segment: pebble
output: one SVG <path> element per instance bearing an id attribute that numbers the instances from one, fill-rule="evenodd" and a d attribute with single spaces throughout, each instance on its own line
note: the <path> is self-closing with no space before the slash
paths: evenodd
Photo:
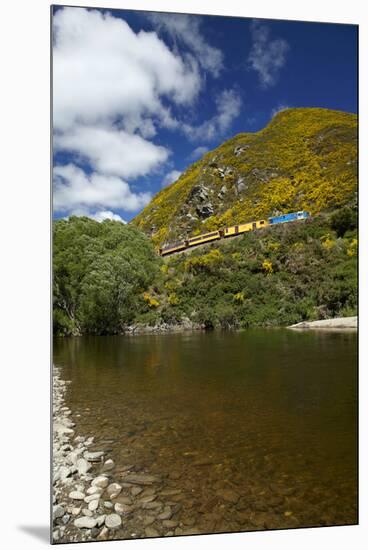
<path id="1" fill-rule="evenodd" d="M 141 504 L 145 504 L 153 501 L 158 497 L 155 495 L 149 495 L 151 496 L 146 496 L 138 500 L 140 501 L 137 501 Z"/>
<path id="2" fill-rule="evenodd" d="M 113 460 L 111 459 L 107 459 L 109 460 L 106 460 L 103 466 L 103 471 L 108 471 L 112 470 L 115 466 L 115 464 Z"/>
<path id="3" fill-rule="evenodd" d="M 111 499 L 116 498 L 120 493 L 122 489 L 121 485 L 117 483 L 113 483 L 109 485 L 106 490 L 110 498 Z"/>
<path id="4" fill-rule="evenodd" d="M 148 502 L 150 503 L 145 503 L 141 505 L 142 508 L 147 510 L 151 510 L 160 508 L 162 507 L 162 503 L 160 502 Z"/>
<path id="5" fill-rule="evenodd" d="M 96 511 L 99 505 L 99 499 L 95 499 L 88 503 L 88 508 L 91 512 Z"/>
<path id="6" fill-rule="evenodd" d="M 76 516 L 77 514 L 78 516 L 81 511 L 81 508 L 73 507 L 71 511 L 72 515 Z"/>
<path id="7" fill-rule="evenodd" d="M 99 451 L 93 452 L 87 451 L 84 453 L 84 457 L 87 461 L 94 462 L 99 462 L 103 456 L 105 454 L 101 451 Z"/>
<path id="8" fill-rule="evenodd" d="M 85 474 L 91 469 L 91 465 L 87 460 L 83 458 L 79 458 L 76 462 L 76 466 L 79 473 L 80 474 Z"/>
<path id="9" fill-rule="evenodd" d="M 62 521 L 65 526 L 69 521 L 70 519 L 70 516 L 67 512 L 62 518 Z"/>
<path id="10" fill-rule="evenodd" d="M 92 486 L 88 488 L 86 492 L 89 495 L 99 493 L 99 494 L 103 492 L 102 491 L 100 487 L 96 486 Z"/>
<path id="11" fill-rule="evenodd" d="M 103 527 L 100 532 L 98 536 L 97 537 L 98 539 L 103 540 L 107 538 L 108 533 L 108 529 L 105 527 Z"/>
<path id="12" fill-rule="evenodd" d="M 152 524 L 153 522 L 154 524 L 155 518 L 154 516 L 146 516 L 143 520 L 143 524 L 144 526 L 148 526 Z"/>
<path id="13" fill-rule="evenodd" d="M 122 523 L 121 517 L 117 514 L 110 514 L 105 516 L 105 525 L 110 529 L 119 528 Z"/>
<path id="14" fill-rule="evenodd" d="M 101 488 L 106 488 L 108 485 L 109 481 L 107 477 L 105 476 L 99 476 L 92 480 L 91 486 L 95 486 Z"/>
<path id="15" fill-rule="evenodd" d="M 238 501 L 240 497 L 236 492 L 231 490 L 232 489 L 224 489 L 217 491 L 217 495 L 221 498 L 227 502 L 234 503 L 235 505 Z"/>
<path id="16" fill-rule="evenodd" d="M 71 475 L 72 473 L 70 468 L 65 466 L 61 466 L 58 471 L 60 479 L 64 480 L 65 479 Z"/>
<path id="17" fill-rule="evenodd" d="M 164 527 L 169 528 L 176 528 L 178 525 L 178 521 L 174 520 L 164 520 L 162 523 Z"/>
<path id="18" fill-rule="evenodd" d="M 74 500 L 82 500 L 86 497 L 85 496 L 81 491 L 71 491 L 69 494 L 69 498 L 73 499 Z"/>
<path id="19" fill-rule="evenodd" d="M 118 498 L 118 502 L 122 504 L 132 505 L 132 501 L 130 497 L 128 496 L 124 496 L 120 495 Z"/>
<path id="20" fill-rule="evenodd" d="M 63 516 L 65 512 L 64 508 L 60 505 L 57 505 L 53 506 L 53 520 L 55 520 Z"/>
<path id="21" fill-rule="evenodd" d="M 84 499 L 85 502 L 88 503 L 92 502 L 94 500 L 98 500 L 100 497 L 100 493 L 94 493 L 94 494 L 86 496 Z"/>
<path id="22" fill-rule="evenodd" d="M 82 510 L 82 514 L 88 517 L 92 517 L 93 515 L 92 511 L 88 510 L 90 509 L 85 508 Z"/>
<path id="23" fill-rule="evenodd" d="M 122 514 L 128 514 L 133 510 L 132 506 L 127 505 L 122 503 L 117 502 L 114 506 L 114 509 L 117 513 Z"/>
<path id="24" fill-rule="evenodd" d="M 146 527 L 145 532 L 146 536 L 149 537 L 156 537 L 160 536 L 158 532 L 155 528 L 151 527 Z"/>
<path id="25" fill-rule="evenodd" d="M 90 529 L 94 528 L 96 525 L 96 519 L 89 517 L 83 516 L 85 517 L 81 517 L 74 520 L 74 525 L 79 528 L 83 528 Z"/>
<path id="26" fill-rule="evenodd" d="M 173 513 L 170 507 L 165 507 L 162 513 L 158 515 L 158 519 L 163 520 L 168 520 L 172 518 Z"/>
<path id="27" fill-rule="evenodd" d="M 109 501 L 104 501 L 104 504 L 105 508 L 110 509 L 114 508 L 113 507 L 113 504 Z"/>
<path id="28" fill-rule="evenodd" d="M 140 494 L 143 490 L 143 488 L 141 487 L 132 487 L 131 490 L 131 494 L 134 496 L 136 496 Z"/>
<path id="29" fill-rule="evenodd" d="M 155 476 L 143 474 L 127 474 L 129 475 L 125 476 L 124 481 L 134 484 L 141 485 L 151 485 L 154 483 L 159 481 L 159 479 Z"/>
<path id="30" fill-rule="evenodd" d="M 106 516 L 104 513 L 103 515 L 101 515 L 96 518 L 97 526 L 97 527 L 101 527 L 104 524 Z"/>

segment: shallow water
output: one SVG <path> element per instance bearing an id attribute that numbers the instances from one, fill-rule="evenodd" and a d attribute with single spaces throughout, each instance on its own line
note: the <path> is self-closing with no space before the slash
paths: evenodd
<path id="1" fill-rule="evenodd" d="M 203 533 L 277 528 L 351 524 L 357 522 L 357 359 L 357 339 L 355 333 L 299 332 L 280 329 L 223 333 L 219 332 L 57 339 L 54 345 L 54 360 L 62 369 L 62 377 L 72 380 L 65 403 L 72 409 L 80 433 L 96 436 L 96 449 L 107 449 L 119 468 L 132 464 L 136 470 L 158 475 L 162 482 L 159 490 L 176 489 L 179 493 L 169 496 L 173 506 L 177 503 L 173 519 L 179 521 L 179 529 Z M 130 528 L 140 536 L 145 536 L 135 518 Z M 160 523 L 152 524 L 163 535 Z"/>

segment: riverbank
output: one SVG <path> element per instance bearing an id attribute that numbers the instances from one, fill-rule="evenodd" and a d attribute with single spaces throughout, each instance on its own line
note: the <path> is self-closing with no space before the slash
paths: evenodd
<path id="1" fill-rule="evenodd" d="M 65 404 L 65 394 L 69 381 L 62 380 L 59 369 L 54 366 L 53 375 L 53 496 L 52 519 L 52 541 L 58 543 L 168 536 L 184 534 L 195 534 L 196 530 L 180 524 L 174 517 L 181 509 L 180 490 L 168 489 L 163 478 L 151 475 L 132 464 L 117 467 L 112 459 L 108 457 L 108 450 L 95 448 L 94 438 L 77 435 L 77 426 L 71 418 L 73 413 Z"/>
<path id="2" fill-rule="evenodd" d="M 345 329 L 356 330 L 358 327 L 358 320 L 357 315 L 353 317 L 347 317 L 328 319 L 314 321 L 302 322 L 292 325 L 286 328 L 295 329 Z"/>

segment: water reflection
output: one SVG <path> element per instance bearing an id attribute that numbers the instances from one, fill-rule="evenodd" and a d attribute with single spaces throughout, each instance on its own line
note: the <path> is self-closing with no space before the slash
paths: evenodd
<path id="1" fill-rule="evenodd" d="M 356 335 L 352 333 L 293 332 L 285 330 L 255 330 L 236 333 L 176 334 L 129 337 L 91 337 L 60 339 L 55 342 L 55 362 L 63 368 L 63 376 L 72 380 L 67 403 L 78 417 L 78 427 L 85 433 L 95 435 L 101 445 L 108 445 L 117 464 L 134 463 L 164 477 L 167 488 L 178 488 L 184 505 L 178 512 L 177 519 L 185 525 L 193 525 L 201 532 L 356 523 Z M 238 496 L 231 500 L 229 491 Z"/>

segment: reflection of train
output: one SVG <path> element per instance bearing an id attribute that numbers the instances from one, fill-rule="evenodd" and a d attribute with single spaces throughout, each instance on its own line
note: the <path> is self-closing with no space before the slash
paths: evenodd
<path id="1" fill-rule="evenodd" d="M 278 224 L 307 219 L 310 215 L 309 212 L 303 211 L 298 211 L 300 212 L 291 213 L 269 218 L 267 219 L 255 221 L 233 226 L 196 236 L 183 241 L 171 243 L 159 249 L 159 254 L 162 256 L 181 251 L 194 246 L 231 236 L 235 236 L 244 232 L 251 231 Z"/>

